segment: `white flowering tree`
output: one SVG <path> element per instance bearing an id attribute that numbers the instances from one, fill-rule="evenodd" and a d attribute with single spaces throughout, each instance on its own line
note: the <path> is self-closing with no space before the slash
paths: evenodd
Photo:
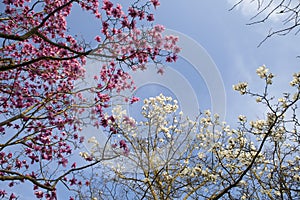
<path id="1" fill-rule="evenodd" d="M 266 113 L 264 118 L 253 121 L 242 115 L 238 117 L 238 126 L 234 129 L 225 123 L 220 121 L 218 116 L 206 111 L 193 120 L 186 117 L 178 109 L 177 101 L 171 98 L 160 95 L 154 98 L 145 99 L 142 109 L 143 118 L 138 120 L 128 117 L 125 111 L 118 107 L 113 110 L 113 119 L 108 121 L 114 131 L 111 135 L 110 139 L 112 147 L 110 152 L 117 156 L 113 163 L 107 163 L 96 169 L 91 174 L 81 174 L 89 177 L 88 188 L 84 187 L 78 188 L 78 195 L 83 199 L 189 199 L 295 199 L 300 196 L 300 137 L 298 116 L 299 112 L 298 107 L 300 95 L 300 73 L 294 74 L 290 84 L 294 89 L 294 93 L 289 94 L 285 93 L 282 97 L 276 98 L 269 95 L 269 88 L 271 87 L 274 75 L 264 66 L 257 69 L 257 74 L 266 83 L 262 94 L 251 91 L 246 83 L 242 82 L 232 87 L 243 95 L 249 95 L 254 97 L 259 104 L 265 105 Z M 98 141 L 92 140 L 96 147 Z"/>

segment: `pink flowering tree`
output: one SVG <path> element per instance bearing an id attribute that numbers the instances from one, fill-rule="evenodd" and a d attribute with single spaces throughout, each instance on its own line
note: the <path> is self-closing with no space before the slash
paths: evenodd
<path id="1" fill-rule="evenodd" d="M 66 189 L 71 189 L 73 185 L 84 183 L 76 178 L 75 173 L 98 163 L 103 159 L 90 156 L 84 156 L 84 160 L 76 163 L 73 157 L 83 140 L 79 134 L 82 126 L 87 123 L 97 126 L 108 126 L 107 120 L 113 117 L 104 115 L 106 108 L 110 107 L 112 100 L 112 93 L 117 94 L 124 90 L 133 88 L 131 79 L 125 68 L 133 70 L 144 69 L 147 62 L 156 63 L 160 72 L 159 63 L 176 61 L 176 55 L 180 49 L 176 46 L 177 38 L 170 36 L 161 36 L 164 29 L 161 25 L 153 25 L 154 16 L 151 10 L 156 9 L 160 4 L 158 0 L 133 1 L 129 7 L 125 8 L 108 0 L 42 0 L 37 1 L 23 0 L 4 0 L 1 5 L 0 22 L 0 138 L 0 198 L 9 199 L 15 199 L 19 197 L 14 188 L 17 184 L 32 184 L 33 193 L 37 198 L 56 199 L 58 184 Z M 68 31 L 67 19 L 71 12 L 74 5 L 80 6 L 84 12 L 88 12 L 100 22 L 99 34 L 87 42 L 78 39 Z M 87 88 L 78 88 L 77 84 L 84 78 L 85 72 L 84 66 L 88 57 L 100 59 L 104 65 L 94 66 L 98 71 L 94 78 L 94 85 Z M 83 98 L 86 92 L 93 96 L 92 100 Z M 139 29 L 137 23 L 151 28 Z M 93 48 L 88 44 L 92 41 L 98 43 Z M 133 103 L 138 98 L 124 99 Z M 84 112 L 89 114 L 84 120 L 81 116 Z"/>

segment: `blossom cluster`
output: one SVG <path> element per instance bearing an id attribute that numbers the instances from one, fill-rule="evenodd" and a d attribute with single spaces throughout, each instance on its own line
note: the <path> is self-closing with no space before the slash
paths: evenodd
<path id="1" fill-rule="evenodd" d="M 238 84 L 233 86 L 233 89 L 240 92 L 242 95 L 245 94 L 246 94 L 247 90 L 248 83 L 244 82 L 242 82 L 238 83 Z"/>
<path id="2" fill-rule="evenodd" d="M 261 78 L 266 78 L 267 76 L 267 72 L 268 74 L 269 69 L 265 67 L 267 66 L 264 65 L 260 67 L 256 70 L 257 75 Z"/>
<path id="3" fill-rule="evenodd" d="M 291 86 L 298 86 L 299 88 L 300 82 L 300 72 L 296 73 L 294 73 L 293 78 L 293 79 L 290 83 Z"/>
<path id="4" fill-rule="evenodd" d="M 266 79 L 266 83 L 268 84 L 272 84 L 272 79 L 274 78 L 274 74 L 272 73 L 268 73 L 269 71 L 268 67 L 267 69 L 265 65 L 264 65 L 260 67 L 256 70 L 257 75 L 262 79 Z"/>

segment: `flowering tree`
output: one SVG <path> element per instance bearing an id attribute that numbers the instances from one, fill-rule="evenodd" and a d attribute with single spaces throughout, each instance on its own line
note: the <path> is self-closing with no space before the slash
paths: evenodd
<path id="1" fill-rule="evenodd" d="M 56 186 L 61 183 L 68 189 L 73 185 L 82 183 L 74 177 L 74 172 L 91 166 L 99 162 L 102 158 L 85 157 L 85 161 L 78 166 L 72 156 L 75 148 L 82 142 L 83 138 L 78 135 L 83 125 L 87 123 L 97 126 L 106 126 L 105 110 L 112 102 L 112 93 L 119 93 L 123 90 L 132 88 L 130 77 L 122 68 L 127 67 L 132 70 L 143 69 L 147 62 L 161 63 L 164 59 L 168 62 L 174 62 L 179 49 L 176 45 L 177 38 L 170 36 L 161 36 L 164 29 L 161 25 L 151 26 L 155 18 L 150 10 L 159 6 L 159 0 L 148 0 L 132 2 L 128 8 L 124 9 L 119 5 L 107 0 L 100 1 L 96 0 L 41 0 L 35 1 L 25 0 L 4 0 L 1 5 L 0 22 L 0 138 L 0 198 L 16 199 L 18 195 L 14 191 L 15 184 L 32 183 L 35 196 L 39 198 L 56 199 Z M 97 44 L 94 48 L 87 42 L 78 39 L 68 31 L 67 19 L 71 12 L 74 5 L 80 6 L 84 12 L 88 12 L 100 22 L 99 33 L 94 39 Z M 103 61 L 103 66 L 96 66 L 99 74 L 95 74 L 93 86 L 86 88 L 76 86 L 84 78 L 85 70 L 84 65 L 87 57 L 93 57 Z M 149 29 L 137 29 L 137 23 L 149 26 Z M 93 99 L 84 99 L 86 93 L 92 94 Z M 132 104 L 137 98 L 128 99 Z M 88 113 L 83 120 L 82 113 Z M 7 184 L 10 189 L 5 189 Z"/>
<path id="2" fill-rule="evenodd" d="M 263 119 L 251 120 L 242 115 L 238 117 L 238 126 L 234 129 L 225 123 L 220 121 L 218 116 L 206 111 L 195 120 L 184 117 L 183 113 L 178 111 L 177 101 L 163 95 L 144 100 L 144 105 L 142 109 L 143 118 L 138 120 L 128 117 L 121 107 L 115 107 L 113 114 L 114 120 L 108 123 L 118 130 L 111 137 L 112 152 L 120 157 L 101 167 L 101 170 L 94 169 L 93 174 L 90 178 L 89 188 L 78 188 L 79 195 L 84 199 L 179 199 L 296 199 L 300 194 L 300 140 L 298 114 L 298 107 L 300 95 L 300 73 L 295 73 L 290 84 L 294 89 L 294 93 L 284 95 L 278 99 L 268 94 L 274 77 L 265 66 L 257 68 L 257 74 L 266 83 L 262 94 L 250 91 L 247 83 L 242 82 L 234 86 L 234 90 L 238 91 L 243 95 L 249 95 L 255 98 L 258 104 L 262 104 L 266 110 L 266 114 Z M 114 137 L 123 139 L 115 141 Z M 97 140 L 93 139 L 93 143 L 97 144 Z M 90 174 L 83 174 L 86 178 Z"/>
<path id="3" fill-rule="evenodd" d="M 298 19 L 300 10 L 300 2 L 296 0 L 280 0 L 282 1 L 270 0 L 265 1 L 257 0 L 238 0 L 231 9 L 240 6 L 251 6 L 257 9 L 251 18 L 251 22 L 248 24 L 251 25 L 258 24 L 268 22 L 273 18 L 277 21 L 281 21 L 281 25 L 278 27 L 273 27 L 268 33 L 268 34 L 260 44 L 260 45 L 269 38 L 275 35 L 286 35 L 294 31 L 295 31 L 296 35 L 299 31 L 299 26 L 300 24 Z"/>

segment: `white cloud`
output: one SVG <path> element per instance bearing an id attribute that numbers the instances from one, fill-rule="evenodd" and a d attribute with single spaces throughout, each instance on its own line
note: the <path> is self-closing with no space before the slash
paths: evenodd
<path id="1" fill-rule="evenodd" d="M 272 10 L 274 10 L 278 4 L 278 1 L 272 1 L 270 4 L 270 1 L 249 0 L 242 0 L 241 4 L 240 2 L 239 4 L 240 0 L 227 0 L 227 1 L 231 6 L 235 6 L 236 5 L 235 9 L 241 12 L 244 16 L 248 17 L 252 17 L 251 18 L 258 14 L 262 9 L 266 9 L 260 14 L 259 14 L 257 19 L 262 19 L 266 17 Z M 275 22 L 277 22 L 280 18 L 279 14 L 278 16 L 276 10 L 273 14 L 268 17 L 270 21 Z"/>

